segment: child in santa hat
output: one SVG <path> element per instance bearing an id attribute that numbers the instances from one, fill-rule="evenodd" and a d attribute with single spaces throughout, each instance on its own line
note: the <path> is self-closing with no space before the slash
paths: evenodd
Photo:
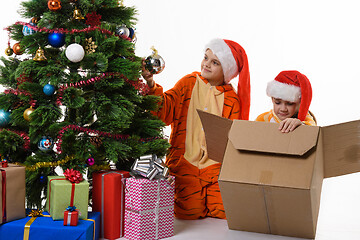
<path id="1" fill-rule="evenodd" d="M 201 63 L 201 72 L 194 72 L 185 76 L 177 82 L 173 88 L 165 92 L 161 86 L 154 82 L 152 74 L 144 68 L 142 74 L 151 90 L 149 94 L 161 96 L 160 109 L 155 114 L 164 121 L 166 125 L 171 125 L 170 147 L 166 162 L 171 174 L 175 176 L 175 216 L 184 219 L 195 219 L 207 217 L 225 218 L 225 214 L 218 184 L 218 177 L 221 164 L 209 158 L 207 151 L 204 132 L 197 112 L 197 108 L 228 119 L 241 119 L 248 120 L 250 104 L 250 77 L 247 56 L 243 48 L 237 43 L 233 41 L 220 39 L 214 39 L 205 46 L 204 57 Z M 239 77 L 237 94 L 229 82 L 238 75 Z"/>
<path id="2" fill-rule="evenodd" d="M 273 105 L 273 109 L 260 115 L 256 119 L 256 121 L 275 122 L 280 123 L 279 130 L 285 133 L 292 131 L 302 124 L 309 125 L 316 125 L 316 122 L 309 110 L 312 97 L 312 90 L 310 82 L 305 75 L 297 71 L 281 71 L 274 80 L 268 83 L 266 91 L 267 95 L 271 97 Z"/>

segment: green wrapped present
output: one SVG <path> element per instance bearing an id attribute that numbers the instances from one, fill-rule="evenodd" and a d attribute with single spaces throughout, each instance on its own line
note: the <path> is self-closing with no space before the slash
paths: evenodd
<path id="1" fill-rule="evenodd" d="M 72 205 L 76 207 L 77 210 L 79 210 L 79 219 L 87 219 L 88 211 L 89 187 L 89 183 L 85 180 L 78 183 L 72 183 L 63 176 L 48 176 L 47 196 L 47 200 L 45 208 L 50 214 L 53 220 L 64 220 L 64 212 L 66 208 Z"/>

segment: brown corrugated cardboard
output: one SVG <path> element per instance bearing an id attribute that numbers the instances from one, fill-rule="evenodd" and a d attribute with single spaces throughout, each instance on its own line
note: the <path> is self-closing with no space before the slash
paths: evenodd
<path id="1" fill-rule="evenodd" d="M 278 124 L 237 120 L 231 121 L 199 110 L 199 113 L 205 133 L 209 157 L 223 163 L 219 177 L 219 183 L 229 228 L 239 230 L 305 238 L 315 238 L 322 183 L 324 177 L 331 177 L 360 171 L 360 121 L 345 123 L 327 127 L 299 126 L 294 132 L 283 134 L 278 129 Z"/>
<path id="2" fill-rule="evenodd" d="M 5 168 L 1 167 L 0 168 L 0 224 L 18 219 L 25 217 L 25 167 L 12 164 Z"/>

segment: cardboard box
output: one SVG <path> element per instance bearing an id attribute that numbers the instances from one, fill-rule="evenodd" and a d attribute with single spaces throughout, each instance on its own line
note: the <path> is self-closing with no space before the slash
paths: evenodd
<path id="1" fill-rule="evenodd" d="M 64 212 L 69 205 L 70 205 L 71 199 L 72 183 L 63 176 L 48 176 L 47 199 L 46 203 L 45 210 L 49 212 L 53 220 L 64 220 Z M 89 183 L 85 180 L 79 183 L 75 183 L 74 200 L 74 205 L 79 212 L 79 219 L 86 219 L 88 211 L 89 187 Z"/>
<path id="2" fill-rule="evenodd" d="M 349 122 L 325 127 L 307 126 L 300 126 L 294 131 L 290 133 L 281 133 L 278 129 L 278 124 L 237 120 L 232 121 L 198 110 L 205 133 L 208 152 L 211 159 L 222 162 L 222 166 L 219 178 L 219 184 L 228 223 L 229 229 L 280 235 L 304 238 L 315 238 L 323 178 L 333 177 L 360 171 L 360 121 Z"/>
<path id="3" fill-rule="evenodd" d="M 20 166 L 13 164 L 8 164 L 8 167 L 0 167 L 0 224 L 4 223 L 25 217 L 25 167 Z"/>

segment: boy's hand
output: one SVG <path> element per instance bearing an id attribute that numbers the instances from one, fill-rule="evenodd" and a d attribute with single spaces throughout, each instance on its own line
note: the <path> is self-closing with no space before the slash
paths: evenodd
<path id="1" fill-rule="evenodd" d="M 280 122 L 279 130 L 284 133 L 286 133 L 290 132 L 294 130 L 299 126 L 303 124 L 302 123 L 299 119 L 295 118 L 286 118 L 286 119 Z"/>
<path id="2" fill-rule="evenodd" d="M 155 83 L 153 79 L 153 74 L 145 68 L 145 61 L 143 58 L 142 63 L 142 73 L 141 73 L 143 78 L 145 79 L 149 87 L 151 88 L 153 87 Z"/>

